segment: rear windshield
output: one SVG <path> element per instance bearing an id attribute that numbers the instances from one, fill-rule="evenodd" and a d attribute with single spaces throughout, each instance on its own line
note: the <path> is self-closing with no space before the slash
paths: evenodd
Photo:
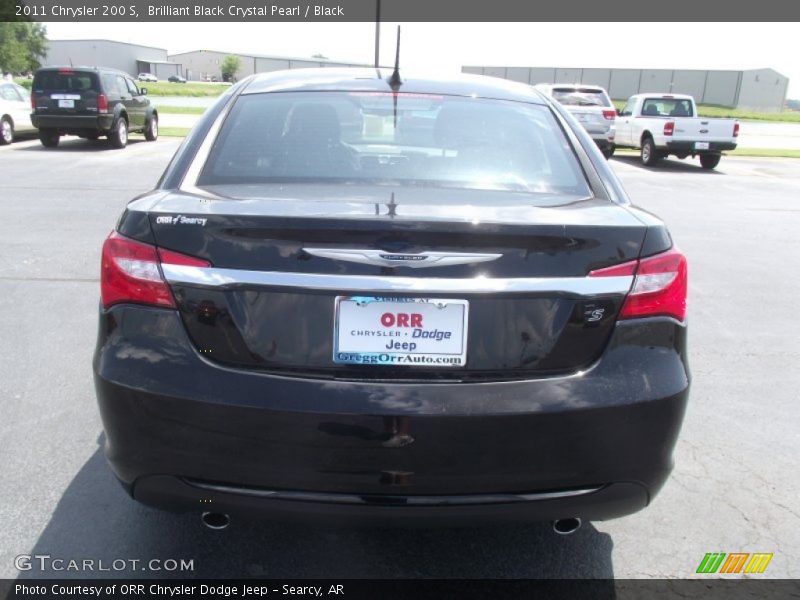
<path id="1" fill-rule="evenodd" d="M 691 101 L 687 99 L 648 98 L 643 102 L 642 113 L 643 116 L 678 117 L 682 116 L 689 117 L 693 116 Z"/>
<path id="2" fill-rule="evenodd" d="M 592 106 L 611 107 L 612 105 L 609 97 L 604 91 L 587 88 L 555 88 L 551 91 L 553 96 L 560 104 L 568 106 Z"/>
<path id="3" fill-rule="evenodd" d="M 226 119 L 198 181 L 198 186 L 247 183 L 334 181 L 348 183 L 427 186 L 589 195 L 589 189 L 569 142 L 547 107 L 522 103 L 435 95 L 371 92 L 295 92 L 246 95 L 239 98 Z"/>
<path id="4" fill-rule="evenodd" d="M 41 71 L 34 76 L 33 89 L 39 91 L 61 91 L 80 92 L 86 90 L 92 90 L 97 91 L 97 75 L 93 72 L 86 72 L 72 71 L 68 72 L 56 71 Z"/>

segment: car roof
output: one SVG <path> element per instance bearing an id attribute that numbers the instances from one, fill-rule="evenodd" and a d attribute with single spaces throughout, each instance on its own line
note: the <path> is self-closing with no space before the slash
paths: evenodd
<path id="1" fill-rule="evenodd" d="M 63 65 L 59 66 L 48 66 L 39 68 L 37 72 L 66 70 L 79 71 L 91 71 L 112 73 L 130 77 L 128 73 L 120 70 L 108 67 L 87 66 L 83 65 L 74 66 L 70 65 Z"/>
<path id="2" fill-rule="evenodd" d="M 546 89 L 551 90 L 556 88 L 581 89 L 605 92 L 605 88 L 599 85 L 578 83 L 540 83 L 535 86 L 541 89 Z"/>
<path id="3" fill-rule="evenodd" d="M 684 94 L 660 93 L 639 93 L 631 97 L 634 98 L 647 98 L 670 99 L 689 100 L 693 99 L 693 96 Z"/>
<path id="4" fill-rule="evenodd" d="M 588 84 L 574 83 L 556 83 L 554 84 L 549 84 L 551 88 L 581 89 L 599 91 L 606 91 L 600 86 Z"/>
<path id="5" fill-rule="evenodd" d="M 242 95 L 277 92 L 310 91 L 359 91 L 392 92 L 394 88 L 390 82 L 392 70 L 384 68 L 314 68 L 310 69 L 294 69 L 253 75 L 243 88 Z M 402 93 L 434 94 L 478 97 L 545 104 L 541 94 L 529 85 L 498 78 L 479 75 L 463 74 L 441 77 L 419 77 L 400 71 L 401 84 L 395 89 Z"/>

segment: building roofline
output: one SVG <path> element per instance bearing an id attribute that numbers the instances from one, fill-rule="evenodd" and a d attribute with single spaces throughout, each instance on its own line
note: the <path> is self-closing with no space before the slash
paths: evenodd
<path id="1" fill-rule="evenodd" d="M 118 44 L 139 47 L 149 48 L 162 51 L 168 53 L 166 48 L 151 46 L 144 44 L 140 44 L 100 38 L 76 39 L 53 39 L 47 38 L 48 43 L 59 42 L 98 42 Z"/>
<path id="2" fill-rule="evenodd" d="M 556 70 L 563 69 L 598 70 L 613 70 L 620 71 L 624 70 L 637 71 L 682 71 L 707 72 L 744 73 L 763 70 L 770 70 L 782 77 L 788 79 L 788 77 L 771 67 L 765 67 L 745 69 L 725 69 L 703 68 L 681 68 L 677 67 L 667 68 L 643 67 L 596 67 L 574 66 L 556 66 L 508 65 L 492 64 L 494 65 L 462 65 L 460 69 L 483 69 L 488 68 L 519 69 L 552 69 Z"/>
<path id="3" fill-rule="evenodd" d="M 177 53 L 168 53 L 169 57 L 206 52 L 229 55 L 234 55 L 252 58 L 260 58 L 280 60 L 288 60 L 325 63 L 342 64 L 354 65 L 360 67 L 373 67 L 373 63 L 356 62 L 352 61 L 327 58 L 304 57 L 249 53 L 225 51 L 212 49 L 198 49 L 190 51 Z"/>

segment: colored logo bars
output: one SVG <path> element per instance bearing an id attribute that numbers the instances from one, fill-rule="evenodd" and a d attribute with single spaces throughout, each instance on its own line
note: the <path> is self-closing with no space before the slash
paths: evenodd
<path id="1" fill-rule="evenodd" d="M 767 566 L 773 557 L 773 553 L 706 553 L 696 570 L 697 573 L 710 574 L 716 573 L 727 574 L 750 573 L 756 574 L 764 572 Z"/>

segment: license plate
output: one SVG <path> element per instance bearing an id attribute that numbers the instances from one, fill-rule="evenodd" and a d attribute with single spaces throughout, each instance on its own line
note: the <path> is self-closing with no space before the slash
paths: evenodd
<path id="1" fill-rule="evenodd" d="M 384 297 L 340 296 L 335 299 L 335 316 L 333 361 L 339 364 L 386 365 L 433 367 L 464 367 L 466 358 L 468 311 L 468 300 Z"/>
<path id="2" fill-rule="evenodd" d="M 76 101 L 69 99 L 71 100 L 60 99 L 62 100 L 58 100 L 58 104 L 59 108 L 74 108 L 74 102 Z"/>
<path id="3" fill-rule="evenodd" d="M 696 150 L 708 150 L 710 146 L 708 142 L 695 142 L 695 146 L 694 144 Z"/>

